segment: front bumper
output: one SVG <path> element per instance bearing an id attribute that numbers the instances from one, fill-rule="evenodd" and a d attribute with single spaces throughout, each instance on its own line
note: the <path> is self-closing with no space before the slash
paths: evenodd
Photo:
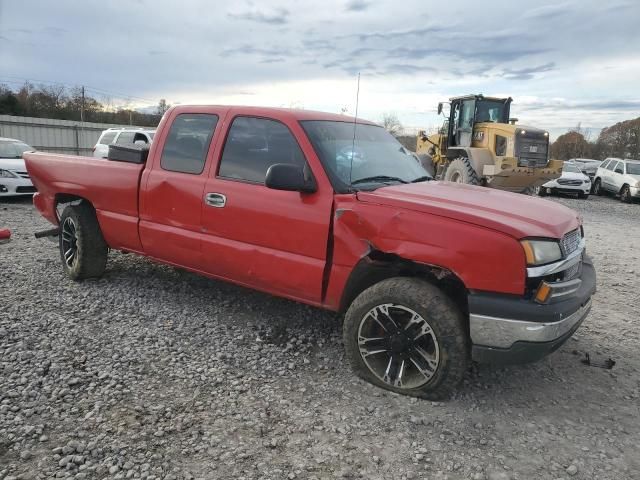
<path id="1" fill-rule="evenodd" d="M 589 259 L 585 256 L 579 287 L 567 295 L 561 295 L 549 304 L 538 304 L 532 300 L 510 295 L 479 293 L 469 295 L 470 327 L 470 334 L 472 342 L 472 355 L 474 360 L 485 363 L 524 363 L 538 360 L 559 348 L 577 329 L 588 314 L 591 307 L 591 297 L 596 289 L 596 277 L 595 270 Z"/>

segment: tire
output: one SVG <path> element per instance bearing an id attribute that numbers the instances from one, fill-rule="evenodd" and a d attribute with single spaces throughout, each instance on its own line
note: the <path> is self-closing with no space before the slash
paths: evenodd
<path id="1" fill-rule="evenodd" d="M 596 178 L 593 185 L 592 190 L 593 188 L 593 194 L 600 196 L 604 194 L 601 183 L 601 179 L 600 178 Z"/>
<path id="2" fill-rule="evenodd" d="M 620 192 L 620 200 L 625 203 L 631 203 L 632 199 L 630 191 L 629 186 L 625 184 L 622 188 Z"/>
<path id="3" fill-rule="evenodd" d="M 449 164 L 443 176 L 443 180 L 456 183 L 463 183 L 471 185 L 479 185 L 481 181 L 467 157 L 458 157 Z"/>
<path id="4" fill-rule="evenodd" d="M 74 280 L 80 280 L 93 277 L 100 277 L 104 273 L 108 254 L 108 247 L 101 232 L 93 207 L 85 203 L 77 205 L 70 205 L 65 208 L 60 218 L 59 250 L 64 270 L 69 277 Z"/>
<path id="5" fill-rule="evenodd" d="M 521 192 L 520 193 L 522 194 L 532 196 L 536 196 L 540 195 L 541 187 L 527 187 Z"/>
<path id="6" fill-rule="evenodd" d="M 540 197 L 544 197 L 548 195 L 549 193 L 547 188 L 541 186 L 540 188 L 539 186 L 539 190 L 538 194 Z"/>
<path id="7" fill-rule="evenodd" d="M 397 277 L 382 281 L 365 290 L 353 302 L 346 313 L 343 328 L 343 336 L 346 354 L 355 373 L 363 379 L 374 385 L 397 393 L 434 400 L 448 398 L 461 381 L 469 364 L 469 342 L 463 314 L 450 298 L 434 285 L 417 278 Z M 362 338 L 368 338 L 372 341 L 366 344 Z M 391 316 L 385 317 L 384 308 Z M 381 322 L 374 319 L 377 314 Z M 389 317 L 396 321 L 389 323 Z"/>

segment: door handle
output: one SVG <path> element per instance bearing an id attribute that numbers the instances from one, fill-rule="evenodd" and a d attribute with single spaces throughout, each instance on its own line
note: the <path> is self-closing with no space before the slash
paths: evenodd
<path id="1" fill-rule="evenodd" d="M 226 204 L 226 196 L 222 194 L 218 193 L 207 193 L 205 197 L 205 203 L 210 206 L 218 208 L 223 208 Z"/>

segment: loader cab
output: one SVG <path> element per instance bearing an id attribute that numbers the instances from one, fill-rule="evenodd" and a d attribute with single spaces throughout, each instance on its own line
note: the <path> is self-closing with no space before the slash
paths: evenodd
<path id="1" fill-rule="evenodd" d="M 455 97 L 450 99 L 450 104 L 449 117 L 447 121 L 447 147 L 470 147 L 473 140 L 474 132 L 474 127 L 476 123 L 501 123 L 508 124 L 509 120 L 511 98 L 499 98 L 485 97 L 481 95 L 469 95 L 462 97 Z M 438 110 L 442 113 L 442 104 L 440 104 Z"/>

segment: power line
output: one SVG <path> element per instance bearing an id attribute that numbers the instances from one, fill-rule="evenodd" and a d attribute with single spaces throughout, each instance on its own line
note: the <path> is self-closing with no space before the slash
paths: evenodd
<path id="1" fill-rule="evenodd" d="M 60 86 L 71 89 L 78 88 L 78 85 L 72 85 L 61 82 L 36 79 L 29 79 L 27 78 L 9 75 L 3 75 L 3 77 L 10 79 L 17 79 L 15 80 L 10 80 L 0 79 L 0 82 L 6 83 L 17 84 L 21 85 L 27 82 L 31 82 L 56 86 Z M 90 90 L 100 94 L 107 95 L 116 96 L 116 98 L 125 99 L 130 99 L 139 100 L 152 103 L 156 103 L 156 101 L 150 99 L 107 90 L 86 85 L 84 87 L 88 90 Z"/>

